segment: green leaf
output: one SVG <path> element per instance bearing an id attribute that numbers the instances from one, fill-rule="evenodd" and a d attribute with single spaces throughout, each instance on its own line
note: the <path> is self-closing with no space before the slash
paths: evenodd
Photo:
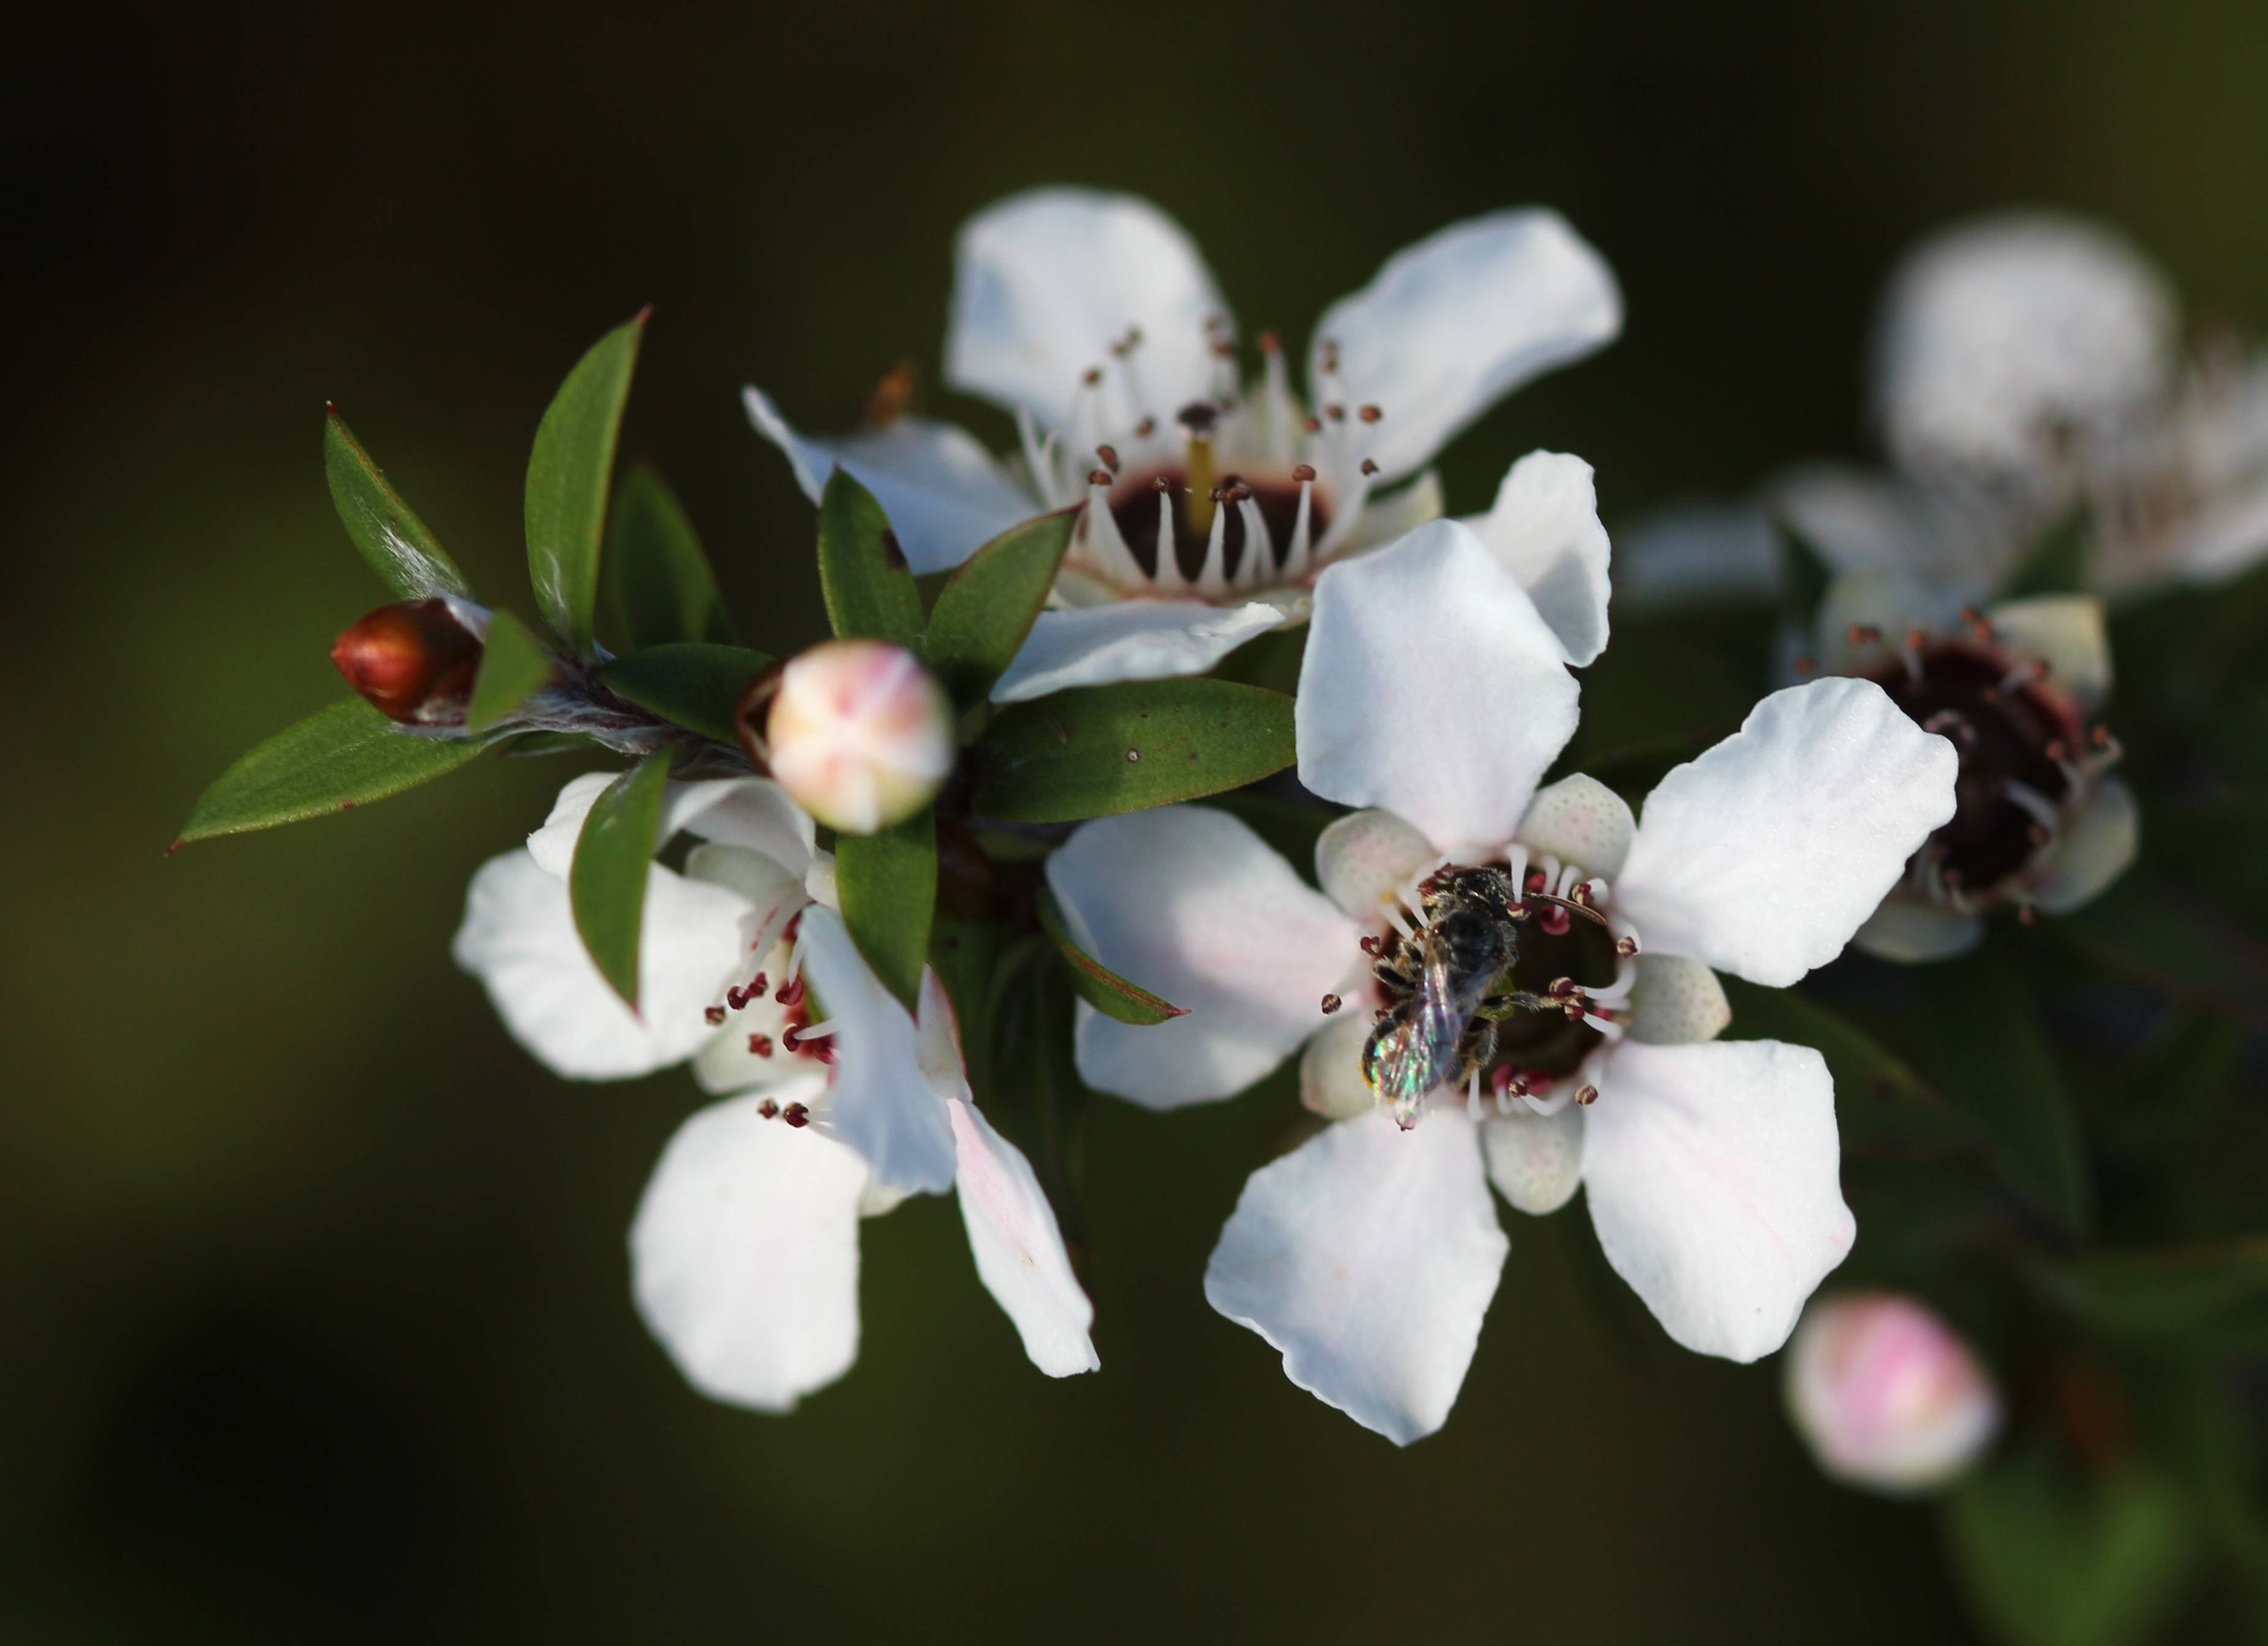
<path id="1" fill-rule="evenodd" d="M 580 656 L 593 656 L 593 633 L 600 572 L 601 542 L 620 424 L 647 314 L 645 311 L 608 334 L 574 366 L 548 409 L 537 431 L 526 478 L 525 515 L 530 574 L 541 616 Z"/>
<path id="2" fill-rule="evenodd" d="M 1915 982 L 1943 1039 L 1943 1080 L 1949 1097 L 1985 1137 L 1992 1157 L 2003 1180 L 2065 1233 L 2081 1233 L 2091 1217 L 2090 1184 L 2075 1114 L 2026 984 L 1998 950 L 1987 949 L 1955 961 L 1916 970 Z"/>
<path id="3" fill-rule="evenodd" d="M 653 464 L 641 461 L 630 467 L 615 498 L 606 557 L 616 616 L 631 650 L 678 642 L 737 645 L 738 637 L 723 604 L 699 537 L 671 488 Z"/>
<path id="4" fill-rule="evenodd" d="M 922 642 L 923 621 L 918 590 L 879 501 L 860 483 L 838 467 L 828 477 L 821 500 L 818 557 L 825 603 L 836 637 L 875 638 L 917 648 Z"/>
<path id="5" fill-rule="evenodd" d="M 477 734 L 520 709 L 531 697 L 554 678 L 554 657 L 530 628 L 506 609 L 493 610 L 484 640 L 481 664 L 466 712 L 466 730 Z"/>
<path id="6" fill-rule="evenodd" d="M 1071 935 L 1064 915 L 1052 893 L 1043 890 L 1038 901 L 1037 912 L 1041 925 L 1071 969 L 1072 985 L 1079 996 L 1114 1020 L 1138 1026 L 1150 1026 L 1188 1014 L 1188 1008 L 1179 1008 L 1111 971 L 1080 948 Z"/>
<path id="7" fill-rule="evenodd" d="M 1782 601 L 1786 612 L 1808 632 L 1822 602 L 1833 576 L 1831 565 L 1809 536 L 1785 518 L 1774 521 L 1780 567 Z"/>
<path id="8" fill-rule="evenodd" d="M 588 954 L 601 975 L 634 1012 L 637 1009 L 643 909 L 651 875 L 669 766 L 666 750 L 650 757 L 611 783 L 593 806 L 578 838 L 568 879 L 574 921 Z"/>
<path id="9" fill-rule="evenodd" d="M 2080 504 L 2044 530 L 2029 555 L 2011 572 L 2002 591 L 2003 599 L 2085 592 L 2094 540 L 2094 524 L 2090 510 Z"/>
<path id="10" fill-rule="evenodd" d="M 1984 1140 L 1969 1117 L 1952 1107 L 1905 1062 L 1847 1019 L 1795 990 L 1763 987 L 1727 974 L 1719 978 L 1733 1009 L 1734 1027 L 1742 1038 L 1767 1038 L 1814 1047 L 1824 1056 L 1835 1082 L 1836 1107 L 1846 1148 L 1883 1148 L 1924 1151 L 1954 1150 L 1978 1147 Z"/>
<path id="11" fill-rule="evenodd" d="M 2109 1336 L 2129 1339 L 2187 1339 L 2205 1347 L 2258 1349 L 2268 1345 L 2268 1236 L 2256 1236 L 2228 1242 L 2151 1252 L 2095 1256 L 2062 1263 L 2037 1262 L 2032 1273 L 2045 1290 L 2082 1323 Z"/>
<path id="12" fill-rule="evenodd" d="M 836 845 L 836 882 L 843 918 L 860 952 L 877 976 L 910 1010 L 917 1007 L 921 972 L 929 947 L 937 884 L 937 850 L 933 816 L 926 809 L 911 819 L 871 836 L 841 835 Z"/>
<path id="13" fill-rule="evenodd" d="M 1948 1502 L 1945 1525 L 1955 1566 L 1976 1610 L 1994 1637 L 2020 1646 L 2136 1646 L 2163 1625 L 2198 1570 L 2197 1547 L 2179 1491 L 2163 1476 L 2137 1461 L 2101 1474 L 2082 1474 L 2036 1443 L 1974 1474 Z"/>
<path id="14" fill-rule="evenodd" d="M 650 647 L 608 663 L 600 673 L 605 685 L 624 699 L 696 733 L 729 745 L 736 742 L 735 719 L 738 706 L 752 681 L 771 661 L 762 653 L 733 646 L 686 642 Z"/>
<path id="15" fill-rule="evenodd" d="M 241 757 L 203 793 L 181 830 L 176 845 L 222 835 L 259 830 L 348 809 L 385 798 L 453 770 L 474 758 L 480 746 L 469 739 L 423 736 L 409 733 L 358 698 L 328 707 L 271 737 Z"/>
<path id="16" fill-rule="evenodd" d="M 2096 899 L 2071 915 L 2042 922 L 2039 929 L 2110 972 L 2154 993 L 2207 1008 L 2257 1027 L 2268 1025 L 2268 947 L 2186 889 L 2139 865 Z"/>
<path id="17" fill-rule="evenodd" d="M 469 598 L 466 579 L 419 518 L 396 493 L 334 407 L 328 407 L 323 450 L 326 472 L 334 505 L 351 540 L 383 582 L 397 594 L 409 599 L 443 594 Z"/>
<path id="18" fill-rule="evenodd" d="M 1292 698 L 1256 688 L 1210 679 L 1174 679 L 1076 689 L 1005 707 L 970 752 L 977 779 L 972 805 L 979 815 L 1010 822 L 1064 822 L 1160 807 L 1238 788 L 1289 766 L 1295 760 Z"/>
<path id="19" fill-rule="evenodd" d="M 1022 645 L 1049 593 L 1078 517 L 1077 508 L 1038 517 L 994 538 L 966 561 L 940 591 L 928 624 L 924 647 L 931 666 L 962 709 L 982 702 Z"/>

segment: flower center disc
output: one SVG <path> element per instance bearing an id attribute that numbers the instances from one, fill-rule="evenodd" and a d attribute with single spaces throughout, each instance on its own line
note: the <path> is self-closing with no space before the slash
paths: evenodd
<path id="1" fill-rule="evenodd" d="M 1204 529 L 1197 528 L 1187 469 L 1177 464 L 1145 469 L 1119 476 L 1110 491 L 1110 510 L 1120 535 L 1147 578 L 1158 577 L 1159 497 L 1164 494 L 1171 502 L 1175 564 L 1183 578 L 1193 581 L 1203 568 L 1209 545 L 1210 515 Z M 1300 486 L 1288 474 L 1264 477 L 1229 472 L 1218 477 L 1220 489 L 1242 484 L 1266 525 L 1274 548 L 1274 558 L 1262 568 L 1261 583 L 1270 581 L 1290 548 L 1298 516 Z M 1224 575 L 1236 578 L 1248 547 L 1241 509 L 1224 501 L 1209 506 L 1224 515 Z M 1322 541 L 1332 514 L 1319 486 L 1310 506 L 1310 541 Z"/>
<path id="2" fill-rule="evenodd" d="M 1920 646 L 1914 666 L 1896 663 L 1870 675 L 1912 720 L 1953 742 L 1960 757 L 1955 815 L 1921 849 L 1935 860 L 1946 885 L 1973 899 L 1987 895 L 2021 872 L 2049 839 L 2055 818 L 2074 795 L 2067 761 L 2080 734 L 2077 716 L 2058 694 L 2048 690 L 1994 651 L 1957 642 L 1936 641 Z"/>

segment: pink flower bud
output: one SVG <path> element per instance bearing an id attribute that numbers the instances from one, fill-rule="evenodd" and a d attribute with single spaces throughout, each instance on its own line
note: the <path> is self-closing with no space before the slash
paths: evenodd
<path id="1" fill-rule="evenodd" d="M 330 652 L 332 661 L 354 690 L 390 719 L 408 725 L 444 726 L 461 723 L 482 658 L 486 615 L 481 609 L 438 596 L 398 602 L 374 610 L 339 634 Z"/>
<path id="2" fill-rule="evenodd" d="M 1973 1354 L 1937 1315 L 1911 1297 L 1876 1291 L 1815 1299 L 1795 1331 L 1786 1361 L 1785 1391 L 1792 1419 L 1824 1471 L 1846 1483 L 1896 1495 L 1922 1494 L 1948 1482 L 1975 1459 L 1996 1435 L 2002 1416 L 1999 1395 Z"/>
<path id="3" fill-rule="evenodd" d="M 953 708 L 944 690 L 909 651 L 895 645 L 873 640 L 834 640 L 813 647 L 787 662 L 780 675 L 765 721 L 765 751 L 772 775 L 814 819 L 849 834 L 873 834 L 915 814 L 930 801 L 952 768 L 955 749 Z"/>

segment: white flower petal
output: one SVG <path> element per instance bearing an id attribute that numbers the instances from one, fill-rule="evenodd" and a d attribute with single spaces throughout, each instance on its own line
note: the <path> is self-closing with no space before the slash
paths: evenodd
<path id="1" fill-rule="evenodd" d="M 1146 414 L 1166 421 L 1185 402 L 1207 394 L 1213 365 L 1206 322 L 1228 318 L 1228 311 L 1192 240 L 1159 209 L 1138 197 L 1049 187 L 1012 196 L 976 215 L 961 232 L 945 360 L 945 378 L 953 387 L 1029 410 L 1050 424 L 1064 421 L 1085 372 L 1101 366 L 1108 374 L 1123 371 L 1110 349 L 1134 330 L 1141 335 L 1131 365 L 1147 400 L 1127 421 Z"/>
<path id="2" fill-rule="evenodd" d="M 1910 855 L 1954 812 L 1957 756 L 1946 738 L 1921 731 L 1873 682 L 1836 677 L 1781 690 L 1762 700 L 1736 734 L 1669 773 L 1649 796 L 1615 898 L 1650 951 L 1690 956 L 1760 984 L 1784 987 L 1836 956 L 1898 879 Z"/>
<path id="3" fill-rule="evenodd" d="M 527 852 L 545 872 L 564 880 L 571 867 L 574 848 L 585 819 L 600 796 L 622 773 L 608 771 L 579 774 L 563 786 L 543 824 L 527 837 Z"/>
<path id="4" fill-rule="evenodd" d="M 1548 1214 L 1568 1203 L 1580 1183 L 1586 1109 L 1572 1103 L 1552 1115 L 1543 1116 L 1520 1111 L 1484 1120 L 1481 1132 L 1489 1179 L 1506 1200 L 1516 1209 L 1530 1215 Z"/>
<path id="5" fill-rule="evenodd" d="M 1878 957 L 1902 963 L 1923 963 L 1966 953 L 1982 941 L 1986 925 L 1982 916 L 1962 912 L 1896 893 L 1885 900 L 1852 937 L 1853 945 Z"/>
<path id="6" fill-rule="evenodd" d="M 1587 1113 L 1582 1176 L 1603 1253 L 1678 1343 L 1697 1352 L 1747 1362 L 1778 1348 L 1792 1330 L 1807 1297 L 1848 1252 L 1856 1229 L 1838 1185 L 1839 1153 L 1830 1076 L 1818 1052 L 1768 1041 L 1654 1047 L 1624 1041 L 1602 1060 L 1600 1096 Z"/>
<path id="7" fill-rule="evenodd" d="M 675 785 L 672 789 L 684 791 L 681 800 L 674 800 L 665 819 L 665 837 L 682 830 L 717 844 L 759 852 L 797 876 L 806 874 L 814 859 L 815 824 L 777 783 L 767 779 L 747 778 Z"/>
<path id="8" fill-rule="evenodd" d="M 1383 483 L 1416 471 L 1456 433 L 1522 382 L 1593 352 L 1618 335 L 1623 319 L 1620 292 L 1607 263 L 1555 211 L 1508 210 L 1451 225 L 1395 255 L 1366 288 L 1334 304 L 1318 324 L 1308 377 L 1318 404 L 1329 398 L 1320 365 L 1326 346 L 1336 345 L 1339 383 L 1348 404 L 1377 403 L 1384 416 L 1366 451 L 1381 465 Z"/>
<path id="9" fill-rule="evenodd" d="M 2125 240 L 2083 219 L 2045 213 L 2006 213 L 1962 225 L 1923 242 L 1896 269 L 1884 297 L 1877 338 L 1874 396 L 1889 447 L 1903 466 L 1917 471 L 2033 470 L 2071 436 L 2104 433 L 2151 409 L 2166 387 L 2177 348 L 2176 300 L 2163 275 Z"/>
<path id="10" fill-rule="evenodd" d="M 1380 1114 L 1345 1120 L 1251 1176 L 1207 1266 L 1204 1294 L 1216 1310 L 1256 1332 L 1279 1350 L 1290 1381 L 1401 1445 L 1440 1428 L 1460 1390 L 1509 1247 L 1491 1204 L 1473 1126 L 1459 1109 L 1440 1109 L 1406 1133 Z"/>
<path id="11" fill-rule="evenodd" d="M 1640 954 L 1631 1002 L 1628 1029 L 1631 1039 L 1650 1044 L 1684 1044 L 1709 1041 L 1719 1035 L 1732 1020 L 1731 1008 L 1716 973 L 1703 963 L 1672 955 Z"/>
<path id="12" fill-rule="evenodd" d="M 1395 895 L 1418 871 L 1430 867 L 1439 854 L 1421 831 L 1391 812 L 1371 809 L 1350 814 L 1329 823 L 1317 838 L 1315 852 L 1318 881 L 1328 896 L 1349 917 L 1367 926 L 1382 923 L 1381 903 Z"/>
<path id="13" fill-rule="evenodd" d="M 815 504 L 830 474 L 838 466 L 867 488 L 880 506 L 911 570 L 919 575 L 955 567 L 985 542 L 1042 512 L 1040 502 L 1016 483 L 976 439 L 954 424 L 903 416 L 880 429 L 822 440 L 802 436 L 791 426 L 763 392 L 749 386 L 743 390 L 745 406 L 757 432 L 785 454 L 799 485 Z"/>
<path id="14" fill-rule="evenodd" d="M 1538 450 L 1522 458 L 1506 474 L 1491 513 L 1465 521 L 1521 584 L 1560 641 L 1569 663 L 1580 667 L 1593 662 L 1606 646 L 1609 633 L 1609 540 L 1597 513 L 1594 472 L 1589 463 L 1570 455 Z"/>
<path id="15" fill-rule="evenodd" d="M 1956 506 L 1948 491 L 1927 491 L 1898 477 L 1845 464 L 1817 462 L 1800 466 L 1776 477 L 1767 488 L 1767 510 L 1803 536 L 1833 571 L 1844 573 L 1896 569 L 1955 587 L 1953 604 L 1991 586 L 2016 543 L 2006 519 Z"/>
<path id="16" fill-rule="evenodd" d="M 1520 586 L 1469 528 L 1446 520 L 1427 525 L 1390 547 L 1330 568 L 1321 577 L 1296 703 L 1300 777 L 1314 792 L 1350 805 L 1382 807 L 1408 819 L 1444 849 L 1503 842 L 1534 793 L 1537 781 L 1575 729 L 1579 689 L 1565 666 L 1559 643 Z"/>
<path id="17" fill-rule="evenodd" d="M 645 1074 L 687 1059 L 715 1032 L 703 1014 L 720 999 L 740 960 L 747 903 L 728 889 L 686 880 L 658 866 L 650 873 L 642 926 L 638 1014 L 633 1015 L 593 966 L 576 930 L 566 882 L 541 867 L 528 852 L 516 851 L 490 860 L 475 875 L 452 951 L 458 964 L 481 978 L 511 1034 L 555 1073 L 572 1079 L 620 1079 Z"/>
<path id="18" fill-rule="evenodd" d="M 1100 1362 L 1090 1339 L 1093 1305 L 1074 1275 L 1054 1214 L 1027 1158 L 968 1101 L 946 1101 L 958 1159 L 957 1196 L 979 1277 L 1012 1323 L 1033 1364 L 1050 1377 L 1061 1377 L 1098 1369 Z"/>
<path id="19" fill-rule="evenodd" d="M 1612 881 L 1621 875 L 1637 826 L 1629 807 L 1613 790 L 1586 775 L 1577 772 L 1538 792 L 1517 825 L 1516 838 L 1525 845 Z"/>
<path id="20" fill-rule="evenodd" d="M 994 702 L 1024 701 L 1071 687 L 1201 675 L 1238 646 L 1285 621 L 1275 606 L 1256 602 L 1226 608 L 1195 602 L 1146 599 L 1042 611 L 1019 652 L 990 692 Z"/>
<path id="21" fill-rule="evenodd" d="M 1379 1108 L 1377 1096 L 1362 1075 L 1362 1053 L 1373 1026 L 1369 1013 L 1350 1006 L 1308 1040 L 1300 1055 L 1300 1098 L 1305 1108 L 1326 1119 L 1336 1121 L 1367 1114 Z"/>
<path id="22" fill-rule="evenodd" d="M 1406 484 L 1381 494 L 1373 493 L 1366 502 L 1355 526 L 1351 530 L 1344 552 L 1351 554 L 1391 542 L 1446 513 L 1446 499 L 1437 470 L 1427 469 Z"/>
<path id="23" fill-rule="evenodd" d="M 715 1103 L 693 1114 L 670 1140 L 644 1192 L 630 1235 L 634 1293 L 640 1315 L 690 1384 L 709 1397 L 768 1412 L 791 1411 L 799 1398 L 836 1380 L 855 1362 L 858 1341 L 858 1204 L 868 1171 L 855 1153 L 813 1132 L 761 1118 L 755 1096 Z M 815 1096 L 824 1081 L 806 1081 L 807 1096 Z"/>
<path id="24" fill-rule="evenodd" d="M 2102 602 L 2091 594 L 2041 595 L 1999 603 L 1988 609 L 1984 615 L 2001 640 L 2021 655 L 2047 662 L 2051 683 L 2068 694 L 2084 712 L 2093 713 L 2109 698 L 2112 682 L 2112 661 Z"/>
<path id="25" fill-rule="evenodd" d="M 1078 1012 L 1077 1065 L 1088 1085 L 1160 1109 L 1230 1096 L 1270 1073 L 1323 1023 L 1322 996 L 1349 986 L 1363 963 L 1355 925 L 1310 887 L 1246 824 L 1225 813 L 1203 807 L 1175 807 L 1086 823 L 1047 862 L 1049 882 L 1082 946 L 1111 971 L 1182 1008 L 1187 1015 L 1146 1028 L 1116 1022 L 1082 1003 Z"/>
<path id="26" fill-rule="evenodd" d="M 2139 809 L 2132 791 L 2123 781 L 2107 779 L 2066 823 L 2064 832 L 2034 871 L 2033 901 L 2045 912 L 2060 915 L 2078 909 L 2106 889 L 2133 862 L 2139 849 Z"/>
<path id="27" fill-rule="evenodd" d="M 943 1193 L 954 1181 L 954 1148 L 947 1117 L 921 1064 L 913 1018 L 872 973 L 836 912 L 814 904 L 802 915 L 803 971 L 816 1001 L 811 1010 L 834 1026 L 831 1118 L 839 1138 L 866 1160 L 878 1181 L 891 1189 Z"/>

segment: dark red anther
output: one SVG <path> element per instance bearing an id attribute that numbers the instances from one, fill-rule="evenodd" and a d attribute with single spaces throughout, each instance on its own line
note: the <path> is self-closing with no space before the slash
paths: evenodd
<path id="1" fill-rule="evenodd" d="M 1302 463 L 1295 466 L 1291 473 L 1294 481 L 1303 484 L 1314 482 L 1316 477 L 1316 470 L 1308 464 Z"/>
<path id="2" fill-rule="evenodd" d="M 1615 947 L 1616 955 L 1623 958 L 1633 958 L 1639 951 L 1639 943 L 1635 935 L 1624 935 L 1617 940 Z"/>
<path id="3" fill-rule="evenodd" d="M 1168 493 L 1172 487 L 1172 483 L 1168 476 L 1160 474 L 1152 482 L 1153 490 L 1161 494 Z"/>
<path id="4" fill-rule="evenodd" d="M 1375 424 L 1381 420 L 1382 415 L 1381 408 L 1375 403 L 1366 403 L 1359 408 L 1358 414 L 1361 420 L 1367 424 Z"/>
<path id="5" fill-rule="evenodd" d="M 1327 1015 L 1336 1013 L 1341 1008 L 1344 1002 L 1338 994 L 1333 993 L 1323 994 L 1321 1004 L 1322 1012 Z"/>
<path id="6" fill-rule="evenodd" d="M 1572 927 L 1572 917 L 1567 910 L 1556 904 L 1549 904 L 1543 907 L 1538 918 L 1538 928 L 1547 935 L 1556 937 L 1566 935 Z"/>
<path id="7" fill-rule="evenodd" d="M 1108 468 L 1097 467 L 1089 470 L 1086 477 L 1088 484 L 1092 487 L 1108 487 L 1112 483 L 1113 476 Z"/>
<path id="8" fill-rule="evenodd" d="M 746 996 L 747 1000 L 752 1000 L 762 998 L 769 986 L 768 977 L 765 972 L 759 971 L 747 988 Z"/>
<path id="9" fill-rule="evenodd" d="M 1381 939 L 1375 934 L 1366 934 L 1359 939 L 1359 945 L 1361 951 L 1374 957 L 1381 953 Z"/>
<path id="10" fill-rule="evenodd" d="M 783 1111 L 782 1117 L 791 1127 L 802 1128 L 809 1124 L 809 1111 L 806 1104 L 799 1102 L 788 1103 Z"/>
<path id="11" fill-rule="evenodd" d="M 1281 345 L 1278 337 L 1272 330 L 1260 332 L 1256 341 L 1256 345 L 1263 354 L 1274 354 L 1280 351 Z"/>
<path id="12" fill-rule="evenodd" d="M 750 1053 L 757 1057 L 768 1059 L 773 1055 L 774 1045 L 770 1037 L 762 1033 L 752 1033 L 747 1039 L 747 1048 Z"/>
<path id="13" fill-rule="evenodd" d="M 340 633 L 330 651 L 330 659 L 351 688 L 380 712 L 399 723 L 431 726 L 460 725 L 483 653 L 482 640 L 461 622 L 451 602 L 437 596 L 394 603 L 372 611 Z"/>
<path id="14" fill-rule="evenodd" d="M 1303 426 L 1306 432 L 1311 435 L 1321 433 L 1322 427 L 1322 424 L 1320 418 L 1311 415 L 1303 418 Z"/>
<path id="15" fill-rule="evenodd" d="M 1345 418 L 1345 410 L 1343 404 L 1332 403 L 1323 409 L 1323 416 L 1331 422 L 1344 422 Z"/>
<path id="16" fill-rule="evenodd" d="M 806 997 L 806 989 L 803 979 L 799 976 L 781 986 L 775 997 L 781 1007 L 791 1009 L 801 1004 Z"/>
<path id="17" fill-rule="evenodd" d="M 766 1097 L 760 1102 L 758 1111 L 761 1117 L 768 1120 L 777 1118 L 780 1112 L 779 1107 L 776 1101 Z"/>
<path id="18" fill-rule="evenodd" d="M 2110 734 L 2106 725 L 2097 725 L 2091 729 L 2089 735 L 2090 743 L 2097 749 L 2106 749 L 2110 746 L 2111 741 Z"/>
<path id="19" fill-rule="evenodd" d="M 747 1002 L 747 998 L 743 990 L 737 986 L 730 986 L 725 993 L 726 1006 L 732 1010 L 736 1011 L 743 1008 Z"/>
<path id="20" fill-rule="evenodd" d="M 1156 431 L 1157 422 L 1154 417 L 1145 416 L 1136 424 L 1135 432 L 1138 438 L 1146 439 Z"/>
<path id="21" fill-rule="evenodd" d="M 1545 875 L 1541 870 L 1533 870 L 1528 873 L 1524 881 L 1524 889 L 1528 892 L 1540 892 L 1543 890 L 1547 882 Z"/>
<path id="22" fill-rule="evenodd" d="M 1101 367 L 1098 365 L 1088 368 L 1082 375 L 1082 382 L 1084 386 L 1092 388 L 1100 384 L 1103 375 Z"/>
<path id="23" fill-rule="evenodd" d="M 1096 454 L 1104 467 L 1115 473 L 1120 466 L 1120 457 L 1114 446 L 1106 443 L 1096 447 Z"/>
<path id="24" fill-rule="evenodd" d="M 1380 466 L 1374 459 L 1365 457 L 1360 465 L 1360 471 L 1365 476 L 1376 476 L 1380 471 Z"/>
<path id="25" fill-rule="evenodd" d="M 1579 1105 L 1587 1107 L 1595 1102 L 1600 1095 L 1598 1089 L 1594 1085 L 1586 1084 L 1579 1089 L 1574 1095 L 1574 1100 Z"/>
<path id="26" fill-rule="evenodd" d="M 711 1006 L 704 1008 L 704 1020 L 711 1027 L 721 1026 L 726 1019 L 725 1008 L 716 1006 Z"/>

